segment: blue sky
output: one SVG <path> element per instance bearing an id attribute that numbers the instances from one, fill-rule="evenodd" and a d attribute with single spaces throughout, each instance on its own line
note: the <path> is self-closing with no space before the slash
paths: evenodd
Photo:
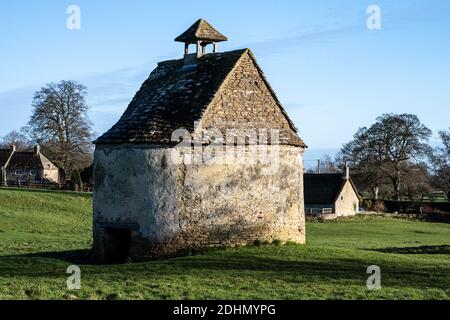
<path id="1" fill-rule="evenodd" d="M 246 47 L 251 48 L 310 149 L 306 157 L 309 162 L 325 153 L 332 153 L 351 138 L 358 128 L 372 124 L 376 117 L 387 112 L 414 113 L 435 132 L 450 127 L 450 1 L 434 0 L 381 0 L 274 1 L 262 0 L 192 1 L 170 0 L 160 1 L 128 0 L 106 1 L 19 0 L 1 4 L 0 17 L 0 136 L 26 124 L 30 113 L 33 93 L 46 83 L 69 79 L 81 82 L 89 88 L 88 102 L 91 107 L 90 117 L 97 133 L 105 131 L 118 119 L 137 90 L 159 61 L 182 57 L 183 45 L 172 40 L 202 16 L 230 39 L 219 47 L 223 51 Z M 382 29 L 370 31 L 366 28 L 367 7 L 373 4 L 380 6 L 382 17 Z M 66 9 L 71 3 L 81 7 L 81 30 L 68 30 Z"/>

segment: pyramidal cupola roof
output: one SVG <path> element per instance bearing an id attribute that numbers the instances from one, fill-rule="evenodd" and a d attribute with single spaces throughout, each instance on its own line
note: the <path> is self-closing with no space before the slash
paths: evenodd
<path id="1" fill-rule="evenodd" d="M 199 19 L 198 21 L 194 23 L 191 27 L 174 40 L 178 42 L 189 43 L 197 43 L 198 41 L 211 42 L 220 42 L 227 41 L 228 38 L 215 29 L 210 23 L 203 19 Z"/>

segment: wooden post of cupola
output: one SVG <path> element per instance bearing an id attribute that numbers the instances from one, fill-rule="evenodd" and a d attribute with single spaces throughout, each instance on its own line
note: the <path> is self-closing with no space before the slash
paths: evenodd
<path id="1" fill-rule="evenodd" d="M 203 42 L 201 44 L 202 51 L 201 49 L 202 53 L 201 51 L 202 56 L 206 54 L 206 49 L 207 43 Z"/>
<path id="2" fill-rule="evenodd" d="M 204 47 L 202 45 L 201 41 L 197 41 L 196 48 L 197 59 L 198 58 L 199 58 L 203 55 L 204 51 Z"/>

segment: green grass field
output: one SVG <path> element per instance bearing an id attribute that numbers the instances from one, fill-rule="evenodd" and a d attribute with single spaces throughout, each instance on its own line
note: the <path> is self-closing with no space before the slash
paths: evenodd
<path id="1" fill-rule="evenodd" d="M 91 242 L 91 195 L 35 191 L 17 191 L 0 189 L 0 299 L 255 299 L 450 299 L 450 225 L 376 217 L 363 217 L 327 223 L 311 222 L 307 224 L 307 245 L 269 245 L 210 251 L 202 255 L 140 263 L 107 266 L 89 265 L 88 259 Z M 80 265 L 82 272 L 82 289 L 78 291 L 66 290 L 66 268 L 73 264 Z M 382 290 L 370 291 L 366 288 L 366 268 L 370 265 L 379 265 L 382 273 Z"/>

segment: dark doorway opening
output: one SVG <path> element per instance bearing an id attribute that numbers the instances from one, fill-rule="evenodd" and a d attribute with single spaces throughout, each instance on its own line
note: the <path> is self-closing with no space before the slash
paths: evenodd
<path id="1" fill-rule="evenodd" d="M 105 230 L 104 246 L 105 262 L 113 264 L 125 263 L 130 256 L 131 234 L 131 230 L 127 229 L 109 228 Z"/>

